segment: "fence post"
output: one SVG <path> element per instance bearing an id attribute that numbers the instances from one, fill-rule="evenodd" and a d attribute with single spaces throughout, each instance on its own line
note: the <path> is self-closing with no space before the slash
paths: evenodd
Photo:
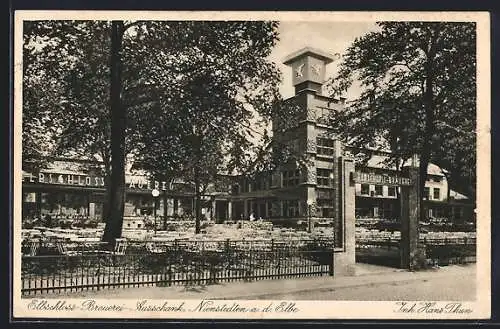
<path id="1" fill-rule="evenodd" d="M 334 243 L 331 247 L 329 251 L 330 253 L 329 258 L 330 262 L 329 267 L 329 276 L 334 276 L 334 265 L 335 249 L 335 245 Z"/>
<path id="2" fill-rule="evenodd" d="M 230 269 L 232 265 L 232 261 L 230 255 L 230 240 L 231 239 L 227 238 L 225 244 L 225 260 L 228 271 L 228 277 L 230 277 Z"/>

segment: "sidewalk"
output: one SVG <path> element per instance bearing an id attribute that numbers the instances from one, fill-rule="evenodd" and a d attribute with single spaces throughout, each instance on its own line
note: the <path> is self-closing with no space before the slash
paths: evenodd
<path id="1" fill-rule="evenodd" d="M 431 284 L 435 282 L 434 286 L 427 287 L 431 292 L 437 289 L 442 289 L 447 283 L 464 284 L 464 278 L 468 278 L 471 283 L 475 281 L 476 265 L 454 265 L 418 272 L 411 272 L 390 268 L 359 264 L 356 276 L 342 277 L 316 277 L 248 282 L 241 281 L 204 286 L 141 287 L 135 288 L 120 288 L 69 294 L 64 296 L 76 298 L 114 298 L 135 299 L 139 298 L 150 299 L 273 299 L 281 297 L 288 297 L 311 296 L 313 300 L 317 296 L 348 288 L 342 295 L 349 295 L 350 290 L 353 294 L 359 294 L 359 291 L 355 293 L 354 290 L 361 287 L 361 297 L 364 290 L 373 293 L 391 296 L 395 286 L 413 285 L 422 283 Z M 455 291 L 456 287 L 447 289 L 446 297 L 452 300 L 454 296 L 447 296 Z M 457 299 L 462 298 L 458 291 Z M 327 295 L 325 299 L 329 299 Z"/>

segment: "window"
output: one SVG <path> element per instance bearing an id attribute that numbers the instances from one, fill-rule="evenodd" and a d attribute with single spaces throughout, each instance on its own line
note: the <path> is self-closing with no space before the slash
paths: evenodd
<path id="1" fill-rule="evenodd" d="M 426 200 L 430 199 L 430 189 L 429 187 L 425 187 L 424 190 L 424 199 L 428 199 Z"/>
<path id="2" fill-rule="evenodd" d="M 267 188 L 270 189 L 273 185 L 273 174 L 269 174 L 267 178 Z"/>
<path id="3" fill-rule="evenodd" d="M 434 188 L 433 191 L 433 197 L 435 200 L 439 200 L 440 198 L 440 188 Z"/>
<path id="4" fill-rule="evenodd" d="M 319 136 L 316 140 L 317 146 L 317 154 L 320 155 L 329 156 L 333 156 L 334 154 L 334 140 L 325 138 L 321 138 Z"/>
<path id="5" fill-rule="evenodd" d="M 381 185 L 375 185 L 375 195 L 380 196 L 384 195 L 383 194 L 383 186 Z"/>
<path id="6" fill-rule="evenodd" d="M 316 198 L 317 216 L 325 218 L 334 218 L 335 201 L 334 196 L 335 196 L 334 192 L 330 189 L 318 189 L 316 192 Z"/>
<path id="7" fill-rule="evenodd" d="M 266 182 L 264 179 L 264 177 L 256 177 L 254 181 L 251 184 L 251 191 L 256 191 L 265 190 L 266 188 Z"/>
<path id="8" fill-rule="evenodd" d="M 381 206 L 380 209 L 381 213 L 381 217 L 387 219 L 392 219 L 395 217 L 396 217 L 394 213 L 394 205 L 391 203 L 385 202 L 381 202 Z"/>
<path id="9" fill-rule="evenodd" d="M 296 169 L 298 170 L 287 171 L 283 171 L 283 187 L 288 187 L 295 186 L 299 184 L 300 172 L 300 170 Z"/>
<path id="10" fill-rule="evenodd" d="M 396 188 L 394 187 L 388 187 L 388 196 L 396 196 Z"/>
<path id="11" fill-rule="evenodd" d="M 329 169 L 317 168 L 316 172 L 317 180 L 317 185 L 320 186 L 329 186 L 329 187 L 333 186 L 333 170 Z"/>
<path id="12" fill-rule="evenodd" d="M 434 177 L 429 178 L 429 181 L 434 182 L 439 182 L 437 183 L 441 182 L 442 178 L 441 180 L 441 177 L 437 176 L 432 176 Z"/>
<path id="13" fill-rule="evenodd" d="M 445 213 L 443 208 L 442 207 L 438 207 L 434 209 L 434 213 L 436 218 L 440 218 L 445 217 Z"/>
<path id="14" fill-rule="evenodd" d="M 316 193 L 317 199 L 333 199 L 335 195 L 334 191 L 331 189 L 318 189 Z"/>
<path id="15" fill-rule="evenodd" d="M 369 193 L 369 185 L 367 184 L 361 184 L 361 194 L 364 195 L 368 195 Z"/>
<path id="16" fill-rule="evenodd" d="M 299 216 L 298 209 L 298 205 L 299 201 L 297 200 L 283 200 L 282 202 L 283 212 L 283 216 L 286 217 L 297 217 Z"/>

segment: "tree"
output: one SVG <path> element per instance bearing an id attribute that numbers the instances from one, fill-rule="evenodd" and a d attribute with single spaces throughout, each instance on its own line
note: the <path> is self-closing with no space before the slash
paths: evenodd
<path id="1" fill-rule="evenodd" d="M 229 171 L 243 167 L 245 172 L 256 171 L 255 158 L 261 158 L 269 149 L 256 146 L 259 122 L 264 121 L 277 111 L 272 109 L 273 100 L 279 98 L 277 86 L 279 71 L 265 60 L 276 40 L 276 23 L 254 22 L 173 22 L 143 21 L 125 22 L 85 21 L 32 22 L 25 30 L 26 39 L 38 39 L 31 47 L 36 49 L 31 59 L 43 77 L 38 80 L 40 85 L 49 76 L 59 83 L 58 94 L 51 99 L 53 104 L 45 104 L 47 114 L 57 122 L 56 134 L 50 136 L 55 148 L 54 153 L 64 155 L 70 153 L 92 158 L 96 153 L 102 159 L 107 191 L 107 202 L 114 210 L 105 209 L 104 216 L 106 223 L 105 241 L 121 235 L 122 202 L 118 194 L 123 195 L 122 172 L 124 158 L 131 154 L 157 177 L 173 178 L 173 173 L 196 186 L 197 201 L 212 179 L 223 170 Z M 50 128 L 47 120 L 40 128 L 42 134 Z M 30 107 L 24 111 L 38 115 L 37 109 Z M 226 157 L 229 161 L 223 169 L 220 165 Z M 262 140 L 269 141 L 269 136 L 263 133 Z M 123 144 L 122 129 L 126 130 Z M 31 83 L 30 90 L 38 87 Z M 110 52 L 114 56 L 110 64 Z M 113 153 L 119 157 L 113 160 Z"/>
<path id="2" fill-rule="evenodd" d="M 57 153 L 57 144 L 55 140 L 59 134 L 63 123 L 62 117 L 58 115 L 66 106 L 67 100 L 64 96 L 64 71 L 70 68 L 73 64 L 74 56 L 78 51 L 68 45 L 67 40 L 81 33 L 80 25 L 73 26 L 63 21 L 26 21 L 23 25 L 23 107 L 22 142 L 23 170 L 36 171 L 45 166 L 49 157 Z"/>
<path id="3" fill-rule="evenodd" d="M 347 104 L 345 110 L 332 115 L 332 125 L 347 143 L 360 148 L 385 149 L 393 152 L 389 159 L 392 164 L 405 162 L 415 154 L 419 157 L 420 190 L 422 203 L 428 163 L 432 160 L 450 167 L 445 168 L 453 172 L 453 177 L 467 177 L 464 164 L 475 171 L 475 156 L 476 84 L 476 36 L 474 23 L 429 22 L 378 22 L 379 29 L 355 40 L 344 55 L 339 72 L 331 81 L 332 95 L 337 96 L 349 89 L 355 80 L 359 80 L 363 91 L 358 98 Z M 465 144 L 468 151 L 460 161 L 458 154 Z"/>
<path id="4" fill-rule="evenodd" d="M 179 38 L 178 48 L 173 51 L 166 50 L 151 69 L 171 79 L 162 91 L 164 96 L 158 99 L 152 112 L 137 121 L 141 126 L 144 138 L 137 156 L 139 167 L 157 175 L 168 172 L 194 184 L 196 212 L 196 233 L 200 233 L 201 207 L 201 197 L 210 183 L 215 181 L 221 172 L 231 173 L 235 168 L 248 167 L 256 155 L 252 152 L 261 136 L 255 135 L 256 127 L 271 117 L 273 104 L 279 97 L 278 86 L 280 74 L 276 66 L 266 60 L 277 39 L 277 22 L 171 22 L 170 27 L 171 32 L 182 31 L 184 38 Z"/>
<path id="5" fill-rule="evenodd" d="M 111 201 L 112 195 L 123 194 L 111 190 L 120 179 L 112 181 L 112 149 L 121 159 L 132 152 L 135 144 L 134 139 L 138 134 L 134 122 L 134 117 L 141 117 L 140 113 L 148 110 L 152 100 L 157 97 L 158 86 L 150 84 L 147 77 L 139 75 L 141 71 L 161 50 L 170 41 L 175 45 L 175 40 L 169 40 L 165 22 L 118 22 L 112 23 L 105 21 L 35 21 L 25 23 L 24 34 L 25 43 L 24 52 L 24 91 L 26 96 L 23 111 L 24 120 L 23 125 L 23 165 L 30 159 L 44 159 L 49 155 L 67 156 L 69 154 L 88 158 L 99 157 L 103 163 L 102 167 L 107 189 L 107 201 L 105 205 L 116 205 L 122 203 Z M 117 237 L 121 234 L 120 224 L 114 219 L 114 233 L 105 233 L 105 239 L 110 240 L 109 235 Z M 113 125 L 114 119 L 120 120 L 119 125 L 124 124 L 126 141 L 123 143 L 122 129 Z M 126 115 L 131 119 L 126 121 L 123 117 L 111 116 L 112 108 Z M 109 207 L 105 207 L 104 218 L 107 223 L 110 217 L 119 217 L 108 213 Z M 110 42 L 112 27 L 116 30 L 115 45 Z M 120 172 L 123 166 L 114 159 L 115 172 Z M 110 102 L 112 88 L 116 92 L 113 102 Z M 118 145 L 112 148 L 112 139 L 118 140 Z M 113 82 L 110 78 L 112 65 L 114 67 Z M 110 52 L 115 55 L 110 64 Z M 49 149 L 40 155 L 42 148 Z M 117 93 L 114 84 L 119 84 Z M 109 224 L 106 232 L 112 228 Z M 121 213 L 118 208 L 114 213 Z"/>
<path id="6" fill-rule="evenodd" d="M 122 106 L 121 94 L 122 92 L 122 40 L 125 29 L 123 21 L 112 21 L 111 26 L 110 76 L 110 99 L 111 121 L 111 169 L 109 211 L 107 220 L 102 240 L 113 243 L 116 238 L 121 236 L 123 221 L 125 189 L 125 143 L 126 117 L 126 111 Z"/>

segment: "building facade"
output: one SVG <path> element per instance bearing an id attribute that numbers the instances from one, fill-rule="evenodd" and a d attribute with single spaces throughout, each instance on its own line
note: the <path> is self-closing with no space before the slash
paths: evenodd
<path id="1" fill-rule="evenodd" d="M 23 172 L 22 185 L 23 201 L 22 214 L 23 218 L 43 218 L 48 215 L 54 218 L 81 218 L 92 219 L 98 222 L 102 222 L 106 203 L 106 182 L 102 172 L 101 163 L 95 162 L 67 159 L 60 159 L 50 162 L 48 166 L 37 173 Z M 125 178 L 126 189 L 125 194 L 124 217 L 131 221 L 131 228 L 143 225 L 137 219 L 147 217 L 169 218 L 173 219 L 192 216 L 195 212 L 194 207 L 194 191 L 191 186 L 180 181 L 166 182 L 149 179 L 147 175 L 127 172 Z M 228 208 L 227 192 L 219 192 L 209 187 L 209 192 L 203 196 L 202 205 L 202 213 L 206 219 L 213 219 L 219 217 L 227 217 Z M 153 197 L 152 192 L 155 188 L 161 193 L 157 198 Z"/>
<path id="2" fill-rule="evenodd" d="M 283 62 L 292 68 L 292 79 L 295 89 L 295 95 L 284 101 L 284 106 L 295 115 L 285 118 L 273 119 L 273 138 L 296 154 L 295 159 L 301 159 L 308 164 L 301 165 L 294 161 L 283 165 L 279 172 L 266 173 L 250 181 L 243 179 L 231 197 L 234 205 L 233 212 L 237 218 L 261 217 L 277 222 L 288 222 L 312 219 L 312 222 L 335 221 L 341 226 L 339 215 L 343 206 L 339 203 L 339 189 L 343 188 L 342 182 L 337 181 L 341 176 L 342 160 L 353 157 L 354 149 L 344 145 L 333 135 L 329 120 L 331 111 L 342 111 L 346 99 L 333 99 L 322 94 L 322 88 L 326 66 L 334 59 L 329 55 L 313 48 L 304 48 L 288 56 Z M 377 177 L 388 177 L 379 181 L 355 182 L 355 212 L 357 218 L 399 219 L 400 215 L 399 198 L 401 173 L 385 164 L 389 154 L 381 151 L 371 156 L 367 165 L 356 164 L 356 173 L 359 177 L 363 175 L 373 175 Z M 445 217 L 457 221 L 473 221 L 474 202 L 465 196 L 450 190 L 443 170 L 434 164 L 429 164 L 425 192 L 426 197 L 424 211 L 428 219 Z"/>
<path id="3" fill-rule="evenodd" d="M 203 197 L 202 214 L 205 218 L 217 221 L 260 218 L 284 225 L 298 221 L 317 222 L 332 222 L 341 235 L 344 202 L 342 197 L 345 187 L 352 183 L 355 190 L 355 217 L 393 219 L 399 218 L 399 186 L 401 177 L 397 171 L 386 166 L 384 162 L 388 155 L 381 152 L 372 156 L 367 165 L 362 167 L 356 164 L 355 172 L 358 177 L 365 175 L 384 178 L 378 181 L 369 179 L 354 181 L 345 178 L 345 162 L 353 160 L 353 149 L 345 146 L 333 135 L 329 120 L 332 111 L 342 111 L 345 103 L 344 98 L 334 99 L 323 95 L 322 89 L 327 65 L 333 61 L 333 57 L 319 50 L 304 48 L 288 56 L 284 61 L 291 69 L 296 94 L 279 105 L 286 109 L 287 117 L 277 116 L 273 121 L 273 139 L 292 153 L 292 160 L 282 165 L 279 171 L 262 173 L 251 179 L 243 177 L 224 177 L 222 184 L 214 182 Z M 98 163 L 65 160 L 56 161 L 38 173 L 23 172 L 23 217 L 62 216 L 82 216 L 102 220 L 105 205 L 106 183 Z M 126 177 L 125 217 L 157 216 L 167 218 L 177 218 L 194 214 L 194 191 L 190 185 L 179 181 L 167 182 L 148 179 L 148 175 L 140 175 L 127 172 Z M 458 221 L 472 221 L 474 202 L 465 196 L 450 190 L 444 172 L 437 166 L 429 164 L 426 186 L 427 199 L 424 211 L 429 219 L 445 217 Z M 160 191 L 160 197 L 154 198 L 151 193 L 154 188 Z"/>

